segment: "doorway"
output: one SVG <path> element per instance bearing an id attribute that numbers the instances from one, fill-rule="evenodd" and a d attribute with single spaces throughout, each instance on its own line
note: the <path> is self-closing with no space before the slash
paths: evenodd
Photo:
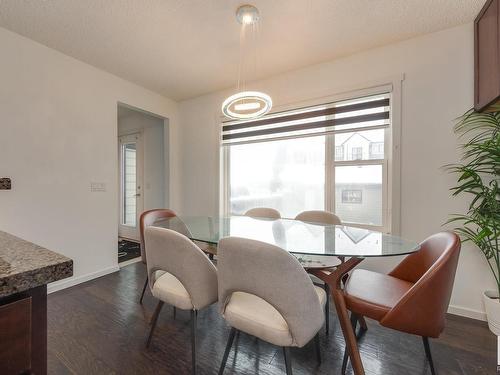
<path id="1" fill-rule="evenodd" d="M 168 199 L 167 186 L 168 162 L 167 158 L 168 136 L 168 120 L 152 114 L 124 105 L 118 104 L 118 167 L 119 183 L 118 260 L 121 265 L 140 260 L 140 231 L 139 219 L 141 214 L 146 210 L 157 208 L 165 208 Z"/>

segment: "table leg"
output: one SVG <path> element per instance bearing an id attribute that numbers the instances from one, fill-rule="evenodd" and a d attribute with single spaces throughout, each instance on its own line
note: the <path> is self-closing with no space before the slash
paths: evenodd
<path id="1" fill-rule="evenodd" d="M 357 344 L 355 333 L 352 328 L 349 317 L 348 311 L 346 306 L 342 289 L 342 277 L 363 260 L 362 258 L 357 258 L 353 257 L 344 262 L 336 268 L 328 271 L 320 270 L 311 272 L 328 284 L 330 287 L 332 295 L 346 344 L 346 348 L 349 355 L 354 372 L 355 375 L 363 375 L 365 374 L 359 351 Z"/>

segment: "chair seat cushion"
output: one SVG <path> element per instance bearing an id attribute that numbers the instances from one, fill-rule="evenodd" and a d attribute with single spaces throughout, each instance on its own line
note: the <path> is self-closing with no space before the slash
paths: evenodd
<path id="1" fill-rule="evenodd" d="M 269 303 L 263 299 L 255 295 L 243 292 L 233 292 L 230 299 L 225 308 L 224 316 L 227 322 L 233 327 L 239 330 L 259 338 L 265 341 L 278 346 L 293 346 L 293 339 L 287 324 L 282 315 Z M 321 287 L 315 287 L 316 292 L 321 305 L 324 306 L 326 299 L 326 293 Z"/>
<path id="2" fill-rule="evenodd" d="M 189 294 L 181 282 L 173 275 L 167 272 L 160 274 L 161 271 L 157 271 L 156 276 L 157 278 L 153 286 L 152 293 L 154 297 L 168 304 L 184 310 L 190 310 L 194 308 Z"/>
<path id="3" fill-rule="evenodd" d="M 358 314 L 380 321 L 396 304 L 400 299 L 414 284 L 391 276 L 361 269 L 355 269 L 350 275 L 345 287 L 345 298 L 348 309 Z"/>

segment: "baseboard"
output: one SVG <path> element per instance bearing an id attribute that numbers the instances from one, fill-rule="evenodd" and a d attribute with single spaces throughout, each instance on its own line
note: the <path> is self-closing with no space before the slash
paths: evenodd
<path id="1" fill-rule="evenodd" d="M 47 290 L 48 293 L 51 293 L 74 286 L 91 280 L 97 278 L 104 276 L 108 274 L 116 272 L 120 270 L 120 268 L 117 264 L 116 266 L 112 266 L 98 271 L 77 277 L 73 277 L 55 282 L 48 285 Z"/>
<path id="2" fill-rule="evenodd" d="M 141 257 L 137 257 L 137 258 L 132 259 L 122 262 L 119 263 L 119 267 L 122 268 L 132 264 L 134 264 L 142 261 L 142 259 Z"/>
<path id="3" fill-rule="evenodd" d="M 467 308 L 454 305 L 450 305 L 448 309 L 448 313 L 455 315 L 461 316 L 474 319 L 483 321 L 487 321 L 486 314 L 485 312 L 477 310 Z"/>

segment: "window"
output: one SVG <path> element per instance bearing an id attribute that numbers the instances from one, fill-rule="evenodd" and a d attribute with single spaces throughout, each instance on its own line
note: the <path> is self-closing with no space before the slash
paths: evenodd
<path id="1" fill-rule="evenodd" d="M 223 160 L 223 197 L 222 202 L 224 214 L 242 214 L 251 208 L 261 206 L 275 208 L 285 217 L 292 218 L 304 210 L 327 210 L 335 212 L 344 223 L 383 230 L 388 227 L 387 191 L 388 179 L 387 165 L 388 145 L 385 139 L 390 139 L 390 93 L 370 96 L 272 114 L 256 120 L 223 122 L 221 143 Z"/>
<path id="2" fill-rule="evenodd" d="M 352 150 L 352 156 L 351 160 L 361 160 L 363 156 L 363 148 L 361 147 L 354 147 L 350 150 Z"/>
<path id="3" fill-rule="evenodd" d="M 122 145 L 122 149 L 123 157 L 122 155 L 123 183 L 123 211 L 122 224 L 135 227 L 136 225 L 136 177 L 136 161 L 137 157 L 136 150 L 136 143 L 126 143 Z"/>
<path id="4" fill-rule="evenodd" d="M 371 142 L 370 145 L 370 159 L 379 159 L 383 158 L 384 152 L 384 142 Z"/>
<path id="5" fill-rule="evenodd" d="M 363 190 L 356 190 L 342 189 L 342 203 L 348 203 L 361 204 L 362 202 L 362 194 Z"/>
<path id="6" fill-rule="evenodd" d="M 324 210 L 325 162 L 325 137 L 315 137 L 244 144 L 231 146 L 228 151 L 230 160 L 229 179 L 230 192 L 229 197 L 229 208 L 231 214 L 244 214 L 248 209 L 256 207 L 271 207 L 277 209 L 285 217 L 293 217 L 305 208 Z"/>
<path id="7" fill-rule="evenodd" d="M 336 146 L 335 149 L 335 160 L 344 160 L 344 147 L 342 146 Z"/>

